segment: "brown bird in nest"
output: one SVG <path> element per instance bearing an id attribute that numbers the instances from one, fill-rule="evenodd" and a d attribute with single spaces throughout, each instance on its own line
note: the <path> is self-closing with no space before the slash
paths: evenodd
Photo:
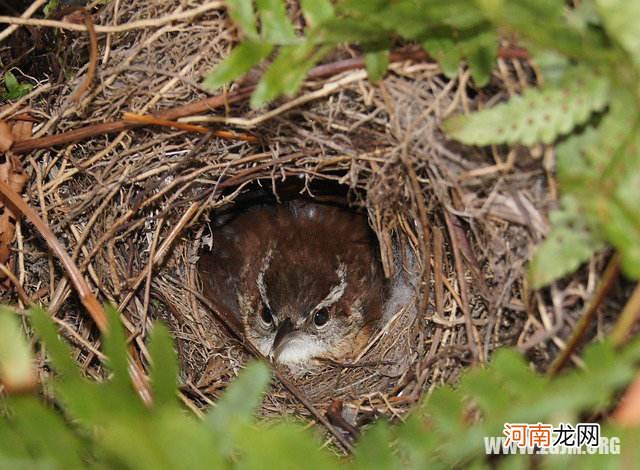
<path id="1" fill-rule="evenodd" d="M 306 369 L 318 358 L 340 359 L 354 354 L 364 347 L 381 320 L 387 287 L 378 253 L 377 241 L 364 215 L 333 205 L 296 200 L 281 204 L 261 204 L 231 214 L 214 221 L 212 248 L 201 255 L 197 268 L 203 283 L 203 294 L 226 313 L 248 341 L 265 356 L 296 369 Z"/>

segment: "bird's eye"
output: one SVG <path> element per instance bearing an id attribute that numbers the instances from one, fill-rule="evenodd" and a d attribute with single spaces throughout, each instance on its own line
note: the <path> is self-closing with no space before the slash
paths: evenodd
<path id="1" fill-rule="evenodd" d="M 261 313 L 261 318 L 265 325 L 270 325 L 273 323 L 273 316 L 271 311 L 269 307 L 265 305 L 264 304 Z"/>
<path id="2" fill-rule="evenodd" d="M 327 310 L 323 308 L 324 309 L 322 309 L 315 313 L 313 320 L 315 325 L 319 327 L 320 327 L 326 324 L 329 319 L 329 314 Z"/>

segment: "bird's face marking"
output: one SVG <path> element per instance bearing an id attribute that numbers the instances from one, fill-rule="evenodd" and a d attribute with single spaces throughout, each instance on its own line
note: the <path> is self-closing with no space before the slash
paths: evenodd
<path id="1" fill-rule="evenodd" d="M 309 362 L 315 357 L 326 356 L 362 325 L 362 313 L 358 308 L 352 309 L 348 302 L 340 302 L 349 291 L 348 266 L 337 257 L 334 261 L 335 269 L 332 276 L 324 280 L 329 282 L 319 282 L 311 266 L 307 267 L 293 265 L 272 267 L 273 250 L 269 250 L 264 259 L 256 276 L 254 288 L 239 294 L 239 300 L 247 336 L 262 354 L 284 364 L 297 365 Z M 244 284 L 251 286 L 251 280 L 247 279 Z"/>

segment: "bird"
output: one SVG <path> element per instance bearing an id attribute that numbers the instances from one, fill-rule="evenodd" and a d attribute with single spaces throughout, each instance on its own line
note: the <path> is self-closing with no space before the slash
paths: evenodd
<path id="1" fill-rule="evenodd" d="M 225 312 L 229 320 L 238 327 L 243 337 L 264 356 L 293 370 L 303 371 L 321 363 L 322 358 L 337 361 L 352 357 L 364 347 L 381 322 L 384 301 L 388 288 L 380 259 L 377 239 L 369 225 L 366 215 L 338 205 L 301 200 L 293 200 L 283 203 L 257 204 L 231 213 L 213 221 L 211 247 L 202 252 L 197 263 L 197 269 L 202 282 L 202 295 Z"/>

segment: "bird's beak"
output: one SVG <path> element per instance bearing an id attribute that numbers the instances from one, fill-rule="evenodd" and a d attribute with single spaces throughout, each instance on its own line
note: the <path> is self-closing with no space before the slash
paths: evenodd
<path id="1" fill-rule="evenodd" d="M 282 341 L 294 328 L 292 322 L 288 316 L 284 321 L 279 324 L 273 344 L 272 351 L 276 351 L 278 347 L 282 342 Z"/>

